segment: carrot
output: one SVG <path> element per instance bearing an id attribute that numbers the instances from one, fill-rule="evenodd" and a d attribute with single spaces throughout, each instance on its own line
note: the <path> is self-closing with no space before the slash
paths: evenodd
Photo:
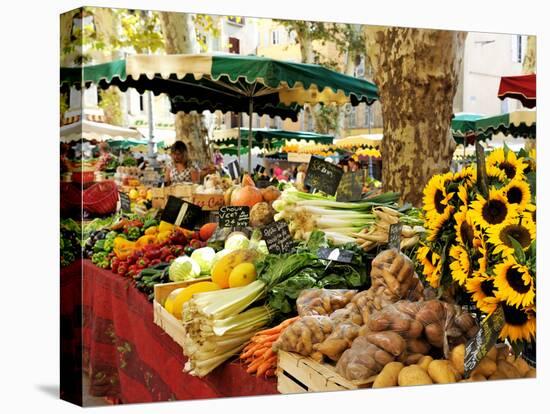
<path id="1" fill-rule="evenodd" d="M 262 355 L 266 352 L 266 347 L 264 346 L 254 352 L 253 355 L 254 357 L 258 357 Z"/>
<path id="2" fill-rule="evenodd" d="M 266 335 L 270 335 L 278 333 L 280 333 L 280 332 L 282 328 L 279 324 L 278 326 L 258 332 L 257 335 L 262 336 Z"/>
<path id="3" fill-rule="evenodd" d="M 262 343 L 264 344 L 269 342 L 273 342 L 278 339 L 278 337 L 281 335 L 277 334 L 271 334 L 273 335 L 266 336 L 262 339 Z"/>
<path id="4" fill-rule="evenodd" d="M 255 351 L 263 347 L 265 345 L 261 344 L 256 344 L 253 346 L 248 350 L 242 354 L 241 353 L 241 358 L 246 358 L 254 354 Z"/>
<path id="5" fill-rule="evenodd" d="M 268 369 L 272 367 L 272 364 L 268 361 L 266 361 L 260 365 L 257 370 L 256 375 L 258 377 L 264 374 Z"/>
<path id="6" fill-rule="evenodd" d="M 265 360 L 261 358 L 259 358 L 256 360 L 251 364 L 250 365 L 247 370 L 247 373 L 252 373 L 256 371 L 257 369 Z"/>
<path id="7" fill-rule="evenodd" d="M 269 347 L 262 355 L 262 357 L 267 359 L 268 358 L 274 355 L 274 353 L 271 347 Z"/>
<path id="8" fill-rule="evenodd" d="M 270 377 L 275 376 L 275 369 L 273 368 L 268 369 L 265 373 L 265 377 Z"/>

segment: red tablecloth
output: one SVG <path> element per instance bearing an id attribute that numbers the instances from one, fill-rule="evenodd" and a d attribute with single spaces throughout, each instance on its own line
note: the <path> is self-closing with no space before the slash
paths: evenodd
<path id="1" fill-rule="evenodd" d="M 62 322 L 62 353 L 79 349 L 79 333 L 74 331 L 70 339 L 65 337 L 69 332 L 69 324 L 78 331 L 79 303 L 78 285 L 82 282 L 82 368 L 89 373 L 91 380 L 90 395 L 111 397 L 115 401 L 127 403 L 237 396 L 245 396 L 277 393 L 275 379 L 268 380 L 249 375 L 237 361 L 224 364 L 203 379 L 184 374 L 183 369 L 186 360 L 180 346 L 153 323 L 153 308 L 144 295 L 133 286 L 130 280 L 97 267 L 87 260 L 73 264 L 62 271 L 61 278 Z M 70 374 L 69 363 L 78 363 L 78 356 L 65 356 L 62 360 L 62 371 L 65 364 L 65 372 Z M 84 276 L 80 282 L 80 270 Z"/>

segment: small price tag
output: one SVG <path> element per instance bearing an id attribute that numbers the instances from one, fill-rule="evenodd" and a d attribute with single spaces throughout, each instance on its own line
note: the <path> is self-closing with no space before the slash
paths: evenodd
<path id="1" fill-rule="evenodd" d="M 361 171 L 357 171 L 355 172 L 350 172 L 344 173 L 338 187 L 336 195 L 336 200 L 339 201 L 348 202 L 361 200 L 363 183 L 363 179 L 364 173 Z"/>
<path id="2" fill-rule="evenodd" d="M 466 377 L 471 373 L 482 359 L 486 356 L 489 351 L 495 344 L 501 331 L 504 326 L 504 312 L 501 306 L 498 306 L 496 310 L 489 316 L 484 319 L 481 324 L 479 330 L 475 336 L 467 342 L 465 350 L 464 367 Z"/>
<path id="3" fill-rule="evenodd" d="M 262 236 L 266 243 L 269 253 L 274 254 L 290 253 L 294 251 L 294 243 L 287 224 L 284 220 L 282 220 L 270 224 L 262 228 Z"/>
<path id="4" fill-rule="evenodd" d="M 388 242 L 388 246 L 391 248 L 395 248 L 400 251 L 401 238 L 401 234 L 403 225 L 402 223 L 396 223 L 398 224 L 394 224 L 390 225 L 389 229 Z"/>
<path id="5" fill-rule="evenodd" d="M 131 201 L 128 194 L 127 194 L 123 192 L 119 192 L 119 194 L 121 210 L 125 212 L 131 212 Z"/>
<path id="6" fill-rule="evenodd" d="M 195 227 L 200 218 L 202 211 L 200 207 L 188 202 L 173 196 L 169 196 L 165 207 L 161 216 L 161 220 L 179 226 L 191 229 Z"/>
<path id="7" fill-rule="evenodd" d="M 315 190 L 322 191 L 332 196 L 336 193 L 344 171 L 338 166 L 325 161 L 317 157 L 311 157 L 305 179 L 304 184 Z"/>
<path id="8" fill-rule="evenodd" d="M 219 215 L 219 223 L 220 227 L 247 227 L 249 224 L 249 214 L 250 208 L 247 206 L 225 206 L 220 208 Z"/>
<path id="9" fill-rule="evenodd" d="M 354 256 L 354 252 L 347 250 L 335 248 L 319 248 L 318 253 L 318 257 L 322 259 L 339 262 L 346 263 L 352 263 Z"/>

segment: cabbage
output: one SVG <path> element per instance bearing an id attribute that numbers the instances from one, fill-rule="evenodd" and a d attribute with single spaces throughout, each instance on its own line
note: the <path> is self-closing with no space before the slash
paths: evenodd
<path id="1" fill-rule="evenodd" d="M 226 239 L 224 248 L 231 251 L 242 249 L 248 249 L 250 241 L 249 240 L 244 233 L 240 232 L 233 232 Z"/>
<path id="2" fill-rule="evenodd" d="M 182 256 L 175 259 L 171 264 L 169 270 L 169 279 L 175 282 L 183 281 L 199 277 L 201 273 L 201 269 L 200 265 L 196 261 L 191 258 L 187 256 Z"/>
<path id="3" fill-rule="evenodd" d="M 194 251 L 191 255 L 191 259 L 195 260 L 199 264 L 202 274 L 209 274 L 211 270 L 216 253 L 214 249 L 210 247 L 204 247 Z"/>
<path id="4" fill-rule="evenodd" d="M 262 255 L 266 255 L 269 254 L 268 248 L 266 243 L 265 240 L 261 240 L 258 244 L 257 249 Z"/>

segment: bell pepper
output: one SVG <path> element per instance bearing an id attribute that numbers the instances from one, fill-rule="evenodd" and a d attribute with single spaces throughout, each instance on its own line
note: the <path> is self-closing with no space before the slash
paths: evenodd
<path id="1" fill-rule="evenodd" d="M 142 236 L 136 241 L 135 246 L 136 249 L 141 249 L 148 245 L 154 244 L 157 243 L 157 237 L 154 235 L 145 235 L 143 236 Z"/>
<path id="2" fill-rule="evenodd" d="M 160 221 L 158 228 L 159 233 L 170 231 L 170 232 L 174 229 L 175 225 L 172 224 L 164 221 Z"/>
<path id="3" fill-rule="evenodd" d="M 113 250 L 117 258 L 121 260 L 125 260 L 128 256 L 134 252 L 135 248 L 135 242 L 130 241 L 125 239 L 121 237 L 117 237 L 114 241 L 114 245 Z"/>
<path id="4" fill-rule="evenodd" d="M 150 226 L 152 227 L 148 227 L 144 232 L 145 235 L 154 235 L 158 234 L 159 231 L 157 226 Z"/>
<path id="5" fill-rule="evenodd" d="M 156 235 L 157 241 L 157 242 L 162 243 L 167 241 L 170 239 L 172 232 L 171 230 L 166 230 L 164 231 L 158 231 L 160 232 Z"/>

